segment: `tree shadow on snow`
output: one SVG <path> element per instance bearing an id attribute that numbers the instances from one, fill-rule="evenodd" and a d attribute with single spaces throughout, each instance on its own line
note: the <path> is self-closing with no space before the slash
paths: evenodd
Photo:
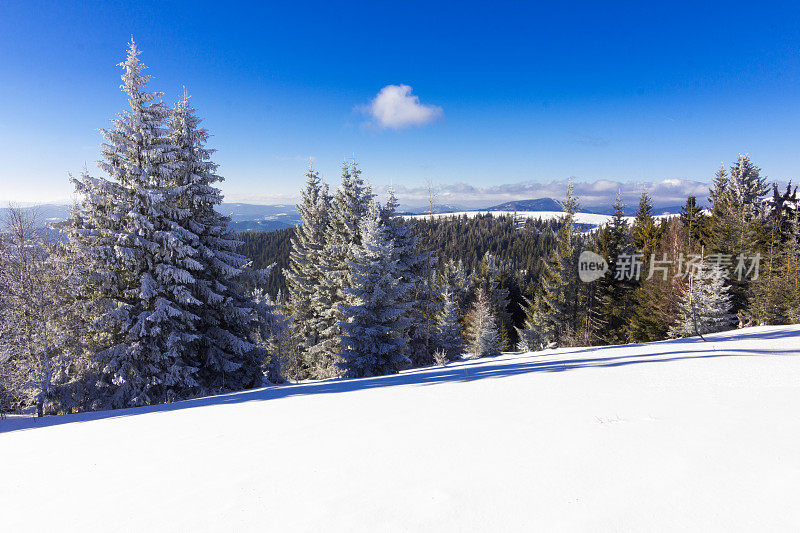
<path id="1" fill-rule="evenodd" d="M 724 333 L 708 336 L 709 342 L 694 338 L 643 344 L 655 351 L 649 353 L 601 356 L 616 346 L 603 346 L 560 350 L 557 354 L 551 351 L 529 354 L 511 353 L 496 357 L 458 361 L 443 367 L 430 367 L 415 369 L 393 375 L 356 379 L 334 379 L 296 384 L 281 385 L 145 407 L 36 418 L 11 418 L 0 421 L 0 433 L 66 424 L 179 410 L 214 405 L 225 405 L 256 401 L 275 400 L 296 396 L 352 392 L 375 388 L 408 385 L 426 386 L 431 384 L 466 382 L 490 378 L 500 378 L 536 372 L 563 372 L 592 368 L 617 367 L 638 364 L 654 364 L 693 359 L 787 355 L 800 355 L 800 349 L 781 351 L 753 348 L 722 348 L 717 350 L 716 343 L 737 339 L 776 339 L 800 336 L 800 330 L 789 330 Z M 595 353 L 595 357 L 576 358 L 576 354 Z M 555 358 L 543 360 L 546 356 Z"/>

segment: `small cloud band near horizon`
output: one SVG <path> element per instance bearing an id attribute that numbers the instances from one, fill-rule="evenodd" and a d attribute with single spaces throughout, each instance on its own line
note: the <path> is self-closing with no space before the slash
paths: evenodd
<path id="1" fill-rule="evenodd" d="M 613 205 L 617 192 L 621 191 L 623 200 L 627 206 L 637 205 L 642 190 L 647 190 L 656 208 L 684 204 L 688 195 L 696 196 L 700 203 L 705 203 L 711 184 L 688 179 L 666 179 L 658 181 L 623 182 L 612 180 L 572 181 L 575 194 L 583 206 L 598 207 L 609 207 Z M 445 204 L 474 209 L 480 209 L 507 202 L 545 198 L 550 198 L 559 201 L 565 196 L 568 179 L 545 182 L 528 181 L 487 187 L 480 187 L 464 183 L 434 185 L 437 204 Z M 417 186 L 411 187 L 394 184 L 393 188 L 402 206 L 418 207 L 428 204 L 428 186 Z M 299 195 L 260 195 L 231 195 L 225 199 L 229 202 L 276 204 L 296 203 L 299 199 Z M 373 189 L 380 199 L 385 198 L 390 185 L 377 186 L 373 184 Z M 337 183 L 329 183 L 331 190 L 335 190 Z"/>

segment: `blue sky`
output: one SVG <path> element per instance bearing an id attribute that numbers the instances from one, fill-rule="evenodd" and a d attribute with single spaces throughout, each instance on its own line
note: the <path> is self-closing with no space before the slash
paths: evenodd
<path id="1" fill-rule="evenodd" d="M 294 198 L 310 156 L 329 182 L 336 183 L 342 159 L 355 155 L 365 173 L 379 188 L 393 182 L 411 193 L 429 180 L 451 191 L 463 190 L 462 183 L 478 195 L 525 181 L 524 195 L 536 195 L 532 184 L 559 182 L 573 175 L 577 181 L 632 184 L 670 180 L 709 182 L 721 161 L 732 162 L 739 152 L 748 152 L 771 180 L 795 179 L 800 173 L 800 7 L 795 1 L 781 4 L 673 2 L 656 8 L 644 2 L 536 3 L 324 2 L 269 3 L 258 7 L 216 2 L 52 3 L 3 0 L 0 13 L 0 200 L 47 201 L 70 198 L 67 172 L 96 171 L 101 129 L 125 105 L 116 64 L 124 58 L 125 44 L 133 34 L 154 79 L 152 88 L 166 92 L 165 101 L 175 102 L 185 85 L 212 135 L 228 200 L 267 203 Z"/>

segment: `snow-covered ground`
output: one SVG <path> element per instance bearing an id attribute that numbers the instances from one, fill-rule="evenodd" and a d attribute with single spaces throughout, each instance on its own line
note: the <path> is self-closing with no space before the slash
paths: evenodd
<path id="1" fill-rule="evenodd" d="M 231 531 L 539 530 L 748 530 L 797 530 L 800 526 L 800 326 L 753 328 L 692 339 L 631 346 L 564 349 L 462 362 L 380 378 L 316 382 L 269 388 L 143 409 L 0 422 L 0 531 Z"/>

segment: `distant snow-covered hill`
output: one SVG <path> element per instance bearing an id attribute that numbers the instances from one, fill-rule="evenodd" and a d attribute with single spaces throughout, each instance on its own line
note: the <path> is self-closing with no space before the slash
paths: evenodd
<path id="1" fill-rule="evenodd" d="M 562 211 L 562 204 L 551 198 L 539 198 L 539 199 L 511 201 L 487 208 L 486 211 Z"/>
<path id="2" fill-rule="evenodd" d="M 238 231 L 261 231 L 279 229 L 294 226 L 300 222 L 300 215 L 295 205 L 263 205 L 240 203 L 222 203 L 216 210 L 222 214 L 231 217 L 231 226 Z M 58 204 L 43 204 L 22 208 L 34 214 L 38 223 L 43 226 L 63 221 L 70 216 L 70 206 Z M 0 221 L 5 215 L 7 209 L 3 206 L 0 210 Z"/>
<path id="3" fill-rule="evenodd" d="M 443 218 L 463 216 L 472 217 L 489 214 L 495 217 L 504 216 L 516 216 L 517 218 L 530 219 L 554 220 L 564 216 L 563 211 L 509 211 L 505 210 L 487 211 L 477 210 L 475 211 L 467 211 L 433 214 L 433 218 Z M 588 229 L 592 229 L 609 222 L 613 217 L 610 215 L 580 212 L 575 215 L 574 219 L 576 223 L 581 225 Z M 414 218 L 423 219 L 432 215 L 405 215 L 404 218 L 410 219 Z M 658 215 L 656 219 L 665 218 L 669 218 L 676 215 Z M 629 216 L 625 219 L 630 223 L 633 222 L 634 217 Z"/>

